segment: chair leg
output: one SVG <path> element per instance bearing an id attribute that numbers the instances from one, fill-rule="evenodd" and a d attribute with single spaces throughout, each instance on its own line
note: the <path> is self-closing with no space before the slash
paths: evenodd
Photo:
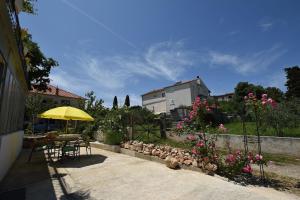
<path id="1" fill-rule="evenodd" d="M 31 150 L 28 160 L 29 163 L 31 160 L 34 149 L 34 146 Z"/>

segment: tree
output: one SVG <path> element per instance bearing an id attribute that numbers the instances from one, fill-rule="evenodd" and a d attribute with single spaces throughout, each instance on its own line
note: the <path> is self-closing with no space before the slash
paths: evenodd
<path id="1" fill-rule="evenodd" d="M 37 116 L 39 114 L 43 112 L 52 108 L 56 107 L 58 105 L 51 99 L 46 100 L 48 101 L 43 100 L 43 99 L 40 95 L 36 94 L 32 94 L 26 97 L 25 106 L 25 117 L 26 119 L 30 119 L 30 121 L 32 125 L 32 132 L 34 132 L 34 129 L 35 119 Z"/>
<path id="2" fill-rule="evenodd" d="M 37 11 L 34 6 L 34 2 L 38 1 L 36 0 L 25 0 L 27 1 L 23 1 L 23 11 L 30 14 L 36 14 Z"/>
<path id="3" fill-rule="evenodd" d="M 244 97 L 248 95 L 250 92 L 255 94 L 257 99 L 260 99 L 263 93 L 265 93 L 265 89 L 261 86 L 260 85 L 256 85 L 246 82 L 239 82 L 235 88 L 235 91 L 233 100 L 234 100 L 233 104 L 235 108 L 237 114 L 246 117 L 245 114 L 245 107 L 243 101 L 244 103 Z"/>
<path id="4" fill-rule="evenodd" d="M 118 109 L 118 103 L 117 96 L 115 96 L 113 100 L 113 109 Z"/>
<path id="5" fill-rule="evenodd" d="M 25 60 L 28 67 L 29 65 L 29 79 L 31 86 L 38 90 L 40 90 L 44 91 L 49 88 L 46 86 L 48 85 L 50 81 L 49 76 L 51 70 L 53 66 L 58 66 L 58 62 L 51 58 L 48 58 L 42 53 L 38 44 L 32 41 L 32 36 L 27 32 L 28 31 L 23 29 L 22 32 L 22 39 L 24 46 L 27 50 L 27 52 L 25 55 Z"/>
<path id="6" fill-rule="evenodd" d="M 130 107 L 130 100 L 129 95 L 126 95 L 124 106 L 126 107 Z"/>
<path id="7" fill-rule="evenodd" d="M 286 96 L 289 98 L 295 97 L 300 98 L 300 70 L 299 66 L 293 66 L 295 67 L 285 68 L 285 70 L 287 81 L 285 85 L 287 88 Z"/>
<path id="8" fill-rule="evenodd" d="M 108 109 L 104 107 L 104 101 L 101 99 L 97 99 L 93 91 L 90 91 L 85 94 L 85 95 L 87 99 L 85 105 L 85 111 L 91 115 L 95 120 L 94 121 L 89 123 L 90 124 L 85 124 L 81 123 L 78 127 L 79 130 L 85 129 L 86 135 L 87 133 L 89 137 L 93 137 L 93 132 L 98 130 L 99 126 L 103 125 L 101 124 L 103 120 L 106 116 L 108 112 Z"/>
<path id="9" fill-rule="evenodd" d="M 278 88 L 274 87 L 268 87 L 265 89 L 267 94 L 269 95 L 267 96 L 271 98 L 277 102 L 279 102 L 283 101 L 284 97 L 284 93 Z"/>

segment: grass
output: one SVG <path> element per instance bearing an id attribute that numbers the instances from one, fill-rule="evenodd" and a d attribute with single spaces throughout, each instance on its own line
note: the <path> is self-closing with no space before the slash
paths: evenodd
<path id="1" fill-rule="evenodd" d="M 241 135 L 243 134 L 242 123 L 240 122 L 233 122 L 225 124 L 225 126 L 228 130 L 228 134 L 232 134 Z M 282 131 L 284 131 L 284 137 L 300 137 L 300 127 L 296 127 L 298 128 L 286 128 Z M 256 129 L 255 122 L 246 122 L 247 134 L 250 135 L 256 135 Z M 276 136 L 276 133 L 274 129 L 269 127 L 262 131 L 261 130 L 261 135 L 264 136 Z"/>

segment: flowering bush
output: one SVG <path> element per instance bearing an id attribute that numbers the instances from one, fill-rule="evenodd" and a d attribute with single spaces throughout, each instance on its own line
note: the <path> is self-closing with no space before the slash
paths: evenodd
<path id="1" fill-rule="evenodd" d="M 194 156 L 200 162 L 203 167 L 209 165 L 216 165 L 220 172 L 225 175 L 233 177 L 239 174 L 251 174 L 252 172 L 251 164 L 267 164 L 264 160 L 262 155 L 258 154 L 254 156 L 251 152 L 247 153 L 243 153 L 239 150 L 233 153 L 229 153 L 225 158 L 220 157 L 216 149 L 215 140 L 216 142 L 216 135 L 210 135 L 209 133 L 212 129 L 218 133 L 227 133 L 227 129 L 222 123 L 218 126 L 217 130 L 212 128 L 211 124 L 205 120 L 205 115 L 211 112 L 211 107 L 208 102 L 197 97 L 194 102 L 191 110 L 188 117 L 185 117 L 182 121 L 178 122 L 175 130 L 179 135 L 183 134 L 187 134 L 187 140 L 191 142 L 192 146 L 193 146 L 191 151 Z M 255 114 L 256 119 L 259 119 L 259 112 L 269 107 L 273 108 L 277 105 L 275 101 L 270 98 L 268 98 L 267 94 L 263 94 L 261 100 L 258 100 L 253 93 L 249 93 L 244 99 L 249 111 Z"/>
<path id="2" fill-rule="evenodd" d="M 215 143 L 216 137 L 208 134 L 212 128 L 210 123 L 205 119 L 205 115 L 211 112 L 211 107 L 207 100 L 201 100 L 198 96 L 194 102 L 192 106 L 192 110 L 190 111 L 189 116 L 184 118 L 183 120 L 178 123 L 175 130 L 179 135 L 184 134 L 188 135 L 187 136 L 186 140 L 190 141 L 193 147 L 191 151 L 192 153 L 203 167 L 203 168 L 209 164 L 217 166 L 219 157 L 217 153 Z M 213 170 L 216 170 L 216 167 L 212 167 Z"/>
<path id="3" fill-rule="evenodd" d="M 239 150 L 236 151 L 236 152 L 228 154 L 226 157 L 224 162 L 219 164 L 221 165 L 220 166 L 223 171 L 222 173 L 225 174 L 230 177 L 234 177 L 235 176 L 243 173 L 246 174 L 252 174 L 253 170 L 251 166 L 251 164 L 257 164 L 257 165 L 261 164 L 266 165 L 266 161 L 264 159 L 263 161 L 263 156 L 257 153 L 254 157 L 252 152 L 248 152 L 248 154 L 243 153 Z"/>

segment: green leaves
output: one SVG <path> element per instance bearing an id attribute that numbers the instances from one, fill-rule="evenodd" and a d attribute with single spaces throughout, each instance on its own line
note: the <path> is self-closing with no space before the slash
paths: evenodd
<path id="1" fill-rule="evenodd" d="M 48 85 L 50 81 L 49 77 L 52 67 L 58 66 L 58 62 L 52 58 L 47 58 L 40 49 L 40 48 L 37 43 L 32 41 L 32 36 L 27 32 L 28 31 L 23 29 L 22 32 L 22 39 L 24 47 L 27 51 L 25 55 L 25 60 L 28 67 L 29 65 L 29 80 L 31 84 L 31 86 L 38 90 L 43 91 L 44 91 L 48 88 L 47 85 Z"/>

